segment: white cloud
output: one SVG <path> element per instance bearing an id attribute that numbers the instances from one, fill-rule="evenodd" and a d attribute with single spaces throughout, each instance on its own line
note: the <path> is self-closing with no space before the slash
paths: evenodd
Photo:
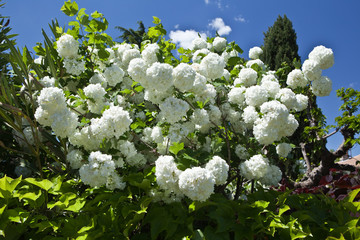
<path id="1" fill-rule="evenodd" d="M 242 23 L 246 22 L 246 19 L 240 15 L 234 18 L 234 20 L 238 22 L 242 22 Z"/>
<path id="2" fill-rule="evenodd" d="M 232 30 L 230 26 L 225 25 L 225 24 L 222 18 L 216 18 L 212 20 L 212 21 L 209 25 L 211 28 L 216 30 L 220 36 L 224 35 L 228 35 Z"/>
<path id="3" fill-rule="evenodd" d="M 177 24 L 173 27 L 176 29 L 180 28 L 179 27 L 179 24 Z"/>
<path id="4" fill-rule="evenodd" d="M 208 4 L 209 4 L 209 0 L 205 0 L 205 3 Z"/>
<path id="5" fill-rule="evenodd" d="M 177 30 L 175 31 L 171 31 L 169 35 L 173 42 L 181 47 L 186 48 L 190 48 L 191 46 L 191 44 L 194 39 L 199 37 L 199 33 L 197 31 L 193 30 L 187 30 L 183 31 L 181 30 Z M 204 33 L 200 33 L 200 34 L 202 38 L 206 38 L 206 34 Z"/>

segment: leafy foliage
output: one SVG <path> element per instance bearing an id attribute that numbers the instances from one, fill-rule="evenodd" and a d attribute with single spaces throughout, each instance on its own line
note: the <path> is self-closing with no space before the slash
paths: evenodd
<path id="1" fill-rule="evenodd" d="M 203 203 L 197 202 L 164 204 L 160 203 L 152 203 L 148 197 L 141 197 L 136 193 L 131 191 L 137 188 L 133 186 L 124 192 L 113 192 L 103 189 L 82 189 L 76 181 L 61 176 L 44 180 L 29 178 L 24 179 L 20 178 L 15 179 L 5 176 L 0 179 L 0 236 L 6 239 L 32 238 L 41 239 L 67 238 L 80 239 L 94 238 L 121 239 L 275 239 L 343 239 L 359 239 L 360 229 L 358 216 L 360 208 L 359 202 L 355 201 L 359 193 L 359 189 L 352 191 L 345 199 L 338 202 L 323 195 L 303 194 L 291 195 L 290 192 L 262 191 L 249 195 L 247 200 L 230 201 L 225 199 L 220 195 L 213 195 L 209 201 Z"/>

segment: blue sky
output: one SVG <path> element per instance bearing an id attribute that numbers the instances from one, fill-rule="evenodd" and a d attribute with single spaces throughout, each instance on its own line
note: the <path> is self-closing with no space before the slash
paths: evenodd
<path id="1" fill-rule="evenodd" d="M 165 28 L 178 44 L 185 44 L 192 34 L 199 32 L 208 36 L 214 36 L 216 30 L 230 41 L 235 41 L 244 51 L 243 57 L 247 58 L 248 51 L 251 47 L 263 45 L 263 33 L 272 25 L 279 15 L 286 15 L 292 22 L 297 35 L 300 56 L 302 61 L 306 59 L 309 52 L 317 45 L 323 45 L 333 49 L 335 57 L 335 63 L 333 67 L 323 71 L 323 75 L 328 76 L 333 82 L 333 93 L 327 97 L 318 98 L 320 107 L 328 118 L 328 124 L 334 124 L 334 118 L 340 114 L 338 110 L 341 103 L 336 97 L 336 89 L 351 87 L 360 91 L 360 80 L 358 75 L 360 48 L 359 40 L 360 36 L 360 1 L 354 0 L 343 1 L 333 0 L 305 0 L 301 1 L 283 0 L 259 0 L 255 1 L 231 0 L 184 0 L 180 1 L 166 0 L 140 0 L 136 1 L 102 0 L 76 0 L 80 8 L 86 8 L 86 13 L 91 13 L 96 10 L 104 14 L 109 22 L 109 28 L 107 33 L 115 39 L 121 33 L 113 27 L 118 26 L 138 29 L 137 21 L 142 20 L 146 27 L 152 26 L 153 15 L 160 18 Z M 41 28 L 50 34 L 48 25 L 55 17 L 63 27 L 71 18 L 62 13 L 60 9 L 64 2 L 63 0 L 2 0 L 6 4 L 4 8 L 0 10 L 3 16 L 9 16 L 11 20 L 12 33 L 18 33 L 17 42 L 19 47 L 26 46 L 30 48 L 43 41 Z M 342 142 L 341 134 L 337 134 L 329 139 L 328 148 L 335 149 Z M 360 154 L 360 146 L 356 146 L 352 151 L 353 156 Z"/>

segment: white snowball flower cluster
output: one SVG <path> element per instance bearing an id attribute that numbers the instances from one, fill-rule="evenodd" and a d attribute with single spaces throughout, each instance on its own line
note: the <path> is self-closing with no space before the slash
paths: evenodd
<path id="1" fill-rule="evenodd" d="M 44 77 L 40 79 L 39 80 L 39 81 L 43 86 L 47 88 L 50 87 L 55 87 L 55 80 L 56 82 L 55 78 L 47 76 Z"/>
<path id="2" fill-rule="evenodd" d="M 171 156 L 160 156 L 155 162 L 155 173 L 157 184 L 164 190 L 170 190 L 176 193 L 179 192 L 178 182 L 179 180 L 179 176 L 182 172 L 182 171 L 178 169 L 173 157 Z"/>
<path id="3" fill-rule="evenodd" d="M 106 93 L 105 89 L 102 87 L 100 83 L 96 83 L 98 84 L 90 84 L 86 87 L 83 90 L 86 97 L 91 98 L 87 100 L 87 104 L 90 111 L 94 113 L 99 114 L 101 113 L 101 111 L 105 105 L 105 101 L 104 97 Z"/>
<path id="4" fill-rule="evenodd" d="M 162 143 L 164 140 L 164 136 L 163 138 L 161 127 L 157 126 L 152 127 L 154 128 L 146 127 L 144 130 L 143 135 L 144 133 L 143 139 L 145 142 L 149 142 Z"/>
<path id="5" fill-rule="evenodd" d="M 308 83 L 308 81 L 305 77 L 300 69 L 294 69 L 288 74 L 286 84 L 290 87 L 294 89 L 298 87 L 304 88 Z"/>
<path id="6" fill-rule="evenodd" d="M 188 91 L 192 88 L 195 81 L 196 73 L 194 69 L 190 66 L 189 65 L 184 63 L 180 63 L 179 65 L 174 68 L 173 72 L 174 86 L 182 92 L 184 92 Z"/>
<path id="7" fill-rule="evenodd" d="M 248 105 L 256 107 L 259 106 L 268 100 L 269 95 L 267 90 L 263 87 L 260 85 L 255 85 L 257 86 L 252 86 L 246 89 L 245 94 L 245 101 Z"/>
<path id="8" fill-rule="evenodd" d="M 332 89 L 332 81 L 328 77 L 322 76 L 322 70 L 332 67 L 334 63 L 334 56 L 332 50 L 323 46 L 316 46 L 309 55 L 309 59 L 305 60 L 302 66 L 302 70 L 305 76 L 308 80 L 312 82 L 311 85 L 312 92 L 317 96 L 329 96 Z"/>
<path id="9" fill-rule="evenodd" d="M 45 126 L 50 126 L 56 135 L 63 138 L 70 137 L 73 133 L 78 125 L 78 120 L 77 115 L 68 108 L 67 108 L 65 96 L 63 90 L 59 88 L 55 87 L 51 87 L 47 88 L 43 88 L 37 100 L 39 107 L 37 108 L 34 116 L 39 123 Z"/>
<path id="10" fill-rule="evenodd" d="M 148 86 L 152 89 L 160 91 L 165 91 L 171 87 L 173 86 L 173 77 L 172 75 L 173 71 L 173 67 L 170 65 L 166 63 L 161 63 L 157 62 L 150 66 L 151 67 L 146 70 L 146 75 L 148 83 Z"/>
<path id="11" fill-rule="evenodd" d="M 79 47 L 79 42 L 72 36 L 68 34 L 63 34 L 56 42 L 57 47 L 57 51 L 60 57 L 65 58 L 77 58 L 79 57 L 78 53 Z"/>
<path id="12" fill-rule="evenodd" d="M 282 103 L 289 109 L 293 109 L 297 106 L 296 95 L 291 89 L 287 88 L 281 88 L 276 96 L 276 100 L 277 99 Z"/>
<path id="13" fill-rule="evenodd" d="M 237 84 L 240 84 L 246 87 L 249 87 L 255 85 L 257 81 L 257 78 L 258 76 L 256 71 L 250 68 L 245 68 L 241 69 L 237 79 L 235 79 L 234 83 L 235 87 Z"/>
<path id="14" fill-rule="evenodd" d="M 66 154 L 66 159 L 69 163 L 72 169 L 79 169 L 83 164 L 84 157 L 82 152 L 81 151 L 77 149 L 72 149 L 74 150 L 69 151 L 67 155 Z"/>
<path id="15" fill-rule="evenodd" d="M 265 88 L 269 95 L 269 97 L 273 98 L 277 95 L 280 90 L 280 88 L 281 88 L 279 83 L 277 82 L 279 81 L 263 81 L 262 79 L 261 85 L 264 89 Z"/>
<path id="16" fill-rule="evenodd" d="M 324 47 L 324 46 L 321 45 L 316 47 L 309 53 L 309 59 L 311 59 L 317 62 L 318 62 L 320 70 L 321 69 L 327 69 L 333 66 L 334 62 L 334 57 L 332 49 Z"/>
<path id="17" fill-rule="evenodd" d="M 259 119 L 259 114 L 256 110 L 254 106 L 248 106 L 243 110 L 242 117 L 245 123 L 249 125 L 250 129 L 255 122 L 255 121 Z"/>
<path id="18" fill-rule="evenodd" d="M 291 152 L 292 148 L 290 144 L 286 143 L 281 143 L 276 146 L 276 150 L 277 154 L 281 157 L 287 157 L 290 152 Z"/>
<path id="19" fill-rule="evenodd" d="M 200 64 L 201 71 L 204 76 L 209 79 L 213 79 L 220 78 L 222 77 L 225 65 L 225 61 L 224 61 L 223 57 L 222 57 L 215 53 L 209 53 L 208 55 L 203 58 Z"/>
<path id="20" fill-rule="evenodd" d="M 193 54 L 192 61 L 194 63 L 200 63 L 204 56 L 201 55 L 205 55 L 205 56 L 209 54 L 210 52 L 211 51 L 205 48 L 203 49 L 196 50 Z M 192 64 L 192 67 L 195 68 L 196 68 L 197 65 L 196 64 Z M 199 66 L 200 68 L 200 65 Z"/>
<path id="21" fill-rule="evenodd" d="M 258 142 L 265 145 L 270 144 L 281 139 L 283 137 L 290 136 L 294 133 L 298 126 L 298 123 L 293 114 L 289 114 L 289 111 L 285 105 L 275 100 L 271 100 L 273 101 L 266 102 L 260 106 L 260 112 L 262 113 L 262 117 L 258 119 L 254 122 L 253 133 Z"/>
<path id="22" fill-rule="evenodd" d="M 106 68 L 103 74 L 104 77 L 109 86 L 114 87 L 119 83 L 122 82 L 125 73 L 120 67 L 116 65 L 112 65 L 112 66 Z"/>
<path id="23" fill-rule="evenodd" d="M 259 47 L 254 47 L 250 49 L 249 52 L 249 58 L 254 59 L 252 60 L 259 59 L 260 55 L 263 54 L 263 50 Z"/>
<path id="24" fill-rule="evenodd" d="M 192 167 L 194 168 L 189 168 L 182 172 L 179 176 L 179 187 L 182 193 L 194 201 L 206 201 L 214 191 L 215 179 L 211 172 L 204 168 L 198 167 Z"/>
<path id="25" fill-rule="evenodd" d="M 265 66 L 264 62 L 259 59 L 253 59 L 255 60 L 251 60 L 246 63 L 246 67 L 249 68 L 250 68 L 255 64 L 259 66 L 262 70 L 265 70 Z"/>
<path id="26" fill-rule="evenodd" d="M 100 187 L 104 185 L 108 188 L 112 190 L 117 189 L 123 190 L 125 188 L 126 184 L 119 175 L 115 172 L 115 164 L 112 159 L 111 155 L 103 154 L 98 151 L 91 153 L 88 159 L 88 163 L 83 165 L 79 170 L 80 175 L 81 179 L 84 183 L 89 185 L 92 187 Z"/>
<path id="27" fill-rule="evenodd" d="M 206 165 L 205 167 L 215 178 L 215 185 L 220 185 L 225 184 L 228 177 L 229 166 L 225 160 L 218 156 L 214 156 Z"/>
<path id="28" fill-rule="evenodd" d="M 189 109 L 189 104 L 183 100 L 172 97 L 168 97 L 163 102 L 159 104 L 159 107 L 161 111 L 161 115 L 165 120 L 166 121 L 172 124 L 181 120 L 186 114 Z"/>
<path id="29" fill-rule="evenodd" d="M 309 59 L 308 59 L 306 60 L 305 60 L 302 66 L 302 71 L 305 77 L 310 81 L 314 81 L 320 78 L 322 74 L 322 70 L 321 70 L 317 61 Z"/>
<path id="30" fill-rule="evenodd" d="M 253 179 L 258 180 L 264 176 L 267 172 L 268 166 L 269 168 L 269 163 L 268 159 L 259 154 L 260 155 L 256 155 L 252 156 L 249 160 L 247 160 L 239 165 L 240 171 L 243 176 L 248 179 L 251 180 Z"/>
<path id="31" fill-rule="evenodd" d="M 95 118 L 91 119 L 91 123 L 90 128 L 94 135 L 99 136 L 100 140 L 104 138 L 110 139 L 114 137 L 118 139 L 121 136 L 128 130 L 132 120 L 130 117 L 129 112 L 125 111 L 122 107 L 118 106 L 110 106 L 110 108 L 105 110 L 101 118 Z"/>
<path id="32" fill-rule="evenodd" d="M 94 84 L 95 84 L 99 83 L 102 87 L 106 88 L 107 87 L 107 83 L 105 78 L 102 73 L 97 72 L 89 79 L 89 83 Z"/>
<path id="33" fill-rule="evenodd" d="M 144 49 L 141 53 L 142 57 L 147 64 L 149 66 L 158 61 L 158 59 L 157 55 L 160 51 L 160 47 L 155 43 L 151 44 L 147 44 L 144 48 Z"/>
<path id="34" fill-rule="evenodd" d="M 81 73 L 85 71 L 85 62 L 84 60 L 80 60 L 69 58 L 65 58 L 63 63 L 67 73 L 77 76 L 81 74 Z"/>
<path id="35" fill-rule="evenodd" d="M 150 86 L 147 84 L 147 80 L 146 75 L 147 65 L 145 61 L 141 58 L 136 58 L 132 60 L 131 60 L 128 67 L 128 73 L 130 76 L 134 81 L 138 82 L 146 88 Z"/>
<path id="36" fill-rule="evenodd" d="M 194 201 L 206 201 L 214 191 L 214 186 L 226 183 L 229 167 L 225 160 L 215 155 L 206 165 L 205 168 L 197 167 L 189 168 L 184 171 L 178 170 L 177 166 L 172 156 L 160 156 L 155 162 L 155 173 L 157 182 L 160 188 L 174 193 L 179 195 L 183 194 Z"/>
<path id="37" fill-rule="evenodd" d="M 127 69 L 129 64 L 131 61 L 132 60 L 136 58 L 141 58 L 141 56 L 140 52 L 137 48 L 133 48 L 131 49 L 125 50 L 122 55 L 122 65 L 124 69 Z"/>
<path id="38" fill-rule="evenodd" d="M 191 48 L 193 50 L 198 50 L 203 49 L 205 48 L 206 50 L 207 46 L 207 43 L 205 39 L 198 37 L 200 38 L 196 38 L 192 41 L 190 49 Z"/>
<path id="39" fill-rule="evenodd" d="M 183 124 L 178 123 L 172 124 L 169 129 L 169 131 L 167 137 L 171 142 L 180 142 L 187 137 L 189 133 L 193 132 L 195 128 L 194 124 L 191 122 L 187 122 Z"/>
<path id="40" fill-rule="evenodd" d="M 245 94 L 246 88 L 244 87 L 233 87 L 228 94 L 228 98 L 230 103 L 233 103 L 238 105 L 241 106 L 245 104 Z"/>
<path id="41" fill-rule="evenodd" d="M 270 164 L 268 167 L 266 172 L 263 177 L 262 177 L 258 180 L 263 184 L 269 186 L 277 186 L 278 184 L 282 178 L 282 173 L 279 167 Z"/>
<path id="42" fill-rule="evenodd" d="M 243 146 L 239 144 L 238 144 L 235 149 L 235 154 L 241 159 L 247 159 L 249 158 L 249 154 L 246 148 Z"/>
<path id="43" fill-rule="evenodd" d="M 329 78 L 325 76 L 321 76 L 320 79 L 317 80 L 312 82 L 311 88 L 313 92 L 316 96 L 329 96 L 332 90 L 332 82 Z"/>
<path id="44" fill-rule="evenodd" d="M 37 101 L 39 105 L 42 109 L 46 111 L 50 114 L 52 114 L 66 108 L 66 99 L 63 90 L 59 88 L 55 87 L 50 87 L 48 88 L 44 88 L 42 89 L 38 98 Z"/>
<path id="45" fill-rule="evenodd" d="M 308 96 L 306 96 L 302 94 L 296 94 L 296 100 L 297 104 L 296 105 L 295 110 L 299 112 L 300 111 L 302 111 L 306 109 L 308 105 Z"/>
<path id="46" fill-rule="evenodd" d="M 225 38 L 219 37 L 215 37 L 215 38 L 212 44 L 213 44 L 213 47 L 216 52 L 221 52 L 225 50 L 227 44 L 227 40 Z"/>

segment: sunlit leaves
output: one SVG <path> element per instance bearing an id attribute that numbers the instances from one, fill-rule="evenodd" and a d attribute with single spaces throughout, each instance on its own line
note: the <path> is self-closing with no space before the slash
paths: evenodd
<path id="1" fill-rule="evenodd" d="M 78 11 L 78 6 L 76 2 L 75 1 L 73 2 L 70 0 L 66 1 L 68 2 L 64 2 L 64 4 L 61 8 L 61 12 L 62 10 L 66 15 L 71 16 L 75 16 Z"/>

